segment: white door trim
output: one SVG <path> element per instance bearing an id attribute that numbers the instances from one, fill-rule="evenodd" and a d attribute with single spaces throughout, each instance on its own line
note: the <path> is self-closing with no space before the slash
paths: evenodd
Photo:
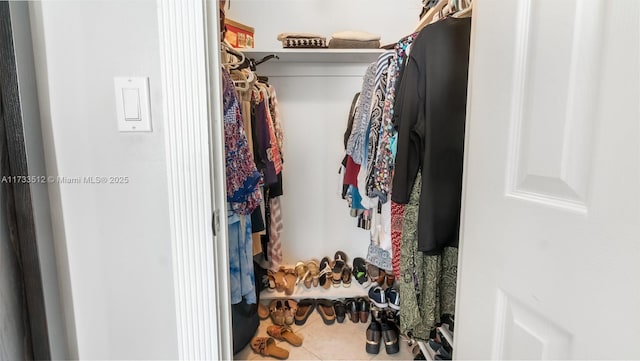
<path id="1" fill-rule="evenodd" d="M 229 278 L 224 171 L 224 158 L 220 79 L 218 69 L 220 62 L 218 54 L 219 34 L 217 21 L 207 21 L 207 14 L 218 14 L 217 2 L 201 0 L 158 0 L 158 16 L 165 138 L 170 211 L 170 219 L 179 359 L 232 360 L 232 342 L 229 290 Z M 217 216 L 217 236 L 213 235 L 212 219 L 215 209 Z"/>

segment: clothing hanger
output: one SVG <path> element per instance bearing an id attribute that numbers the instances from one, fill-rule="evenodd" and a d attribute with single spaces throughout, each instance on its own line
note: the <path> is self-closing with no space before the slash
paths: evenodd
<path id="1" fill-rule="evenodd" d="M 429 10 L 420 20 L 416 29 L 415 32 L 419 32 L 420 31 L 426 26 L 431 23 L 435 15 L 441 11 L 446 5 L 448 5 L 450 0 L 439 0 L 439 2 L 430 9 Z"/>
<path id="2" fill-rule="evenodd" d="M 223 65 L 228 67 L 231 69 L 238 69 L 239 66 L 245 62 L 246 58 L 244 54 L 243 53 L 236 50 L 229 44 L 228 44 L 226 40 L 225 40 L 221 42 L 221 47 L 226 53 L 235 57 L 240 60 L 223 63 Z"/>
<path id="3" fill-rule="evenodd" d="M 462 0 L 449 0 L 448 4 L 441 10 L 438 17 L 433 19 L 432 23 L 443 19 L 447 17 L 451 16 L 461 10 L 460 1 Z"/>
<path id="4" fill-rule="evenodd" d="M 235 77 L 240 77 L 240 79 L 232 80 L 237 90 L 242 91 L 247 91 L 251 89 L 256 79 L 255 74 L 251 71 L 234 71 L 232 75 Z"/>
<path id="5" fill-rule="evenodd" d="M 453 17 L 458 18 L 466 18 L 471 16 L 472 14 L 473 3 L 472 0 L 467 0 L 463 1 L 468 5 L 465 8 L 458 12 L 453 15 Z"/>

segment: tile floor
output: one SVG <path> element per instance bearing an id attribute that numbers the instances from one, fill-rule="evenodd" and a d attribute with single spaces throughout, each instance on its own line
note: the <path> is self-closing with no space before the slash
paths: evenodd
<path id="1" fill-rule="evenodd" d="M 347 319 L 341 324 L 336 322 L 332 325 L 325 325 L 315 309 L 312 314 L 304 325 L 299 326 L 295 324 L 291 326 L 295 333 L 303 337 L 303 344 L 299 347 L 295 347 L 284 341 L 276 341 L 278 346 L 286 349 L 290 352 L 289 360 L 409 360 L 413 360 L 411 349 L 404 338 L 400 339 L 401 348 L 399 354 L 387 355 L 382 343 L 379 354 L 373 355 L 365 352 L 366 337 L 365 332 L 369 324 L 353 323 Z M 244 349 L 234 356 L 234 360 L 276 360 L 271 357 L 265 357 L 255 353 L 248 344 Z M 266 332 L 267 327 L 273 324 L 271 320 L 262 320 L 256 336 L 268 336 Z"/>

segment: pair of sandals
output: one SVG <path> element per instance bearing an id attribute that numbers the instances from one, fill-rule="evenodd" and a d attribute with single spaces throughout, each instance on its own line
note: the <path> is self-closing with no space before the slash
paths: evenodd
<path id="1" fill-rule="evenodd" d="M 312 286 L 316 288 L 319 284 L 320 271 L 320 267 L 317 260 L 310 260 L 305 263 L 301 261 L 297 263 L 294 270 L 297 276 L 296 285 L 302 282 L 304 286 L 309 290 Z"/>
<path id="2" fill-rule="evenodd" d="M 347 265 L 347 258 L 346 254 L 342 251 L 337 251 L 334 256 L 333 266 L 332 273 L 332 279 L 333 287 L 339 287 L 341 283 L 345 287 L 350 287 L 351 283 L 351 278 L 352 272 L 351 268 Z"/>
<path id="3" fill-rule="evenodd" d="M 270 337 L 255 337 L 252 339 L 250 344 L 253 351 L 261 355 L 274 357 L 280 359 L 287 359 L 289 356 L 289 351 L 276 345 L 275 340 L 285 341 L 296 347 L 302 346 L 302 338 L 296 334 L 294 332 L 290 327 L 284 326 L 272 325 L 267 328 L 267 332 Z"/>
<path id="4" fill-rule="evenodd" d="M 386 284 L 387 287 L 392 287 L 395 282 L 395 276 L 392 271 L 388 273 L 384 270 L 377 267 L 371 264 L 367 264 L 366 268 L 367 270 L 368 276 L 372 285 L 376 285 L 382 287 Z"/>
<path id="5" fill-rule="evenodd" d="M 292 300 L 272 300 L 269 306 L 269 314 L 271 318 L 273 323 L 280 326 L 290 325 L 294 323 L 295 319 L 295 315 L 297 311 L 298 307 L 298 303 Z"/>
<path id="6" fill-rule="evenodd" d="M 292 295 L 294 291 L 295 287 L 297 283 L 298 277 L 295 270 L 281 266 L 277 272 L 269 270 L 267 275 L 269 282 L 269 290 L 275 290 L 279 292 L 284 292 L 288 296 Z"/>

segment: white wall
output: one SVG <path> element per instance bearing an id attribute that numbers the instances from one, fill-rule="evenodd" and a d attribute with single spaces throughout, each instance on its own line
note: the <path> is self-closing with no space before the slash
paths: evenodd
<path id="1" fill-rule="evenodd" d="M 43 288 L 51 355 L 52 359 L 64 359 L 69 358 L 69 340 L 67 336 L 65 315 L 72 317 L 68 310 L 64 311 L 61 295 L 65 295 L 64 290 L 69 291 L 68 272 L 62 272 L 64 279 L 60 280 L 56 259 L 59 256 L 62 262 L 66 262 L 64 246 L 61 242 L 54 244 L 48 191 L 46 185 L 34 183 L 30 185 L 32 203 L 34 214 L 34 222 Z M 27 2 L 14 2 L 9 2 L 20 98 L 28 169 L 29 175 L 42 175 L 46 174 L 40 117 L 38 102 L 30 24 Z"/>
<path id="2" fill-rule="evenodd" d="M 329 40 L 332 33 L 347 30 L 365 31 L 381 35 L 383 43 L 397 42 L 401 37 L 408 35 L 415 29 L 422 4 L 420 0 L 269 0 L 231 0 L 227 16 L 232 19 L 255 28 L 255 47 L 261 49 L 282 48 L 281 43 L 276 40 L 277 34 L 284 32 L 306 32 L 322 34 Z"/>
<path id="3" fill-rule="evenodd" d="M 67 264 L 60 264 L 61 269 L 68 268 L 71 299 L 67 297 L 65 308 L 73 311 L 71 337 L 75 336 L 77 349 L 71 349 L 72 357 L 84 359 L 174 359 L 178 356 L 166 176 L 164 138 L 162 125 L 159 50 L 156 5 L 154 1 L 72 1 L 36 2 L 30 4 L 47 173 L 61 176 L 129 176 L 130 183 L 122 185 L 56 184 L 49 185 L 55 241 L 65 247 Z M 115 76 L 148 76 L 150 80 L 153 133 L 121 133 L 117 131 L 113 83 Z"/>

